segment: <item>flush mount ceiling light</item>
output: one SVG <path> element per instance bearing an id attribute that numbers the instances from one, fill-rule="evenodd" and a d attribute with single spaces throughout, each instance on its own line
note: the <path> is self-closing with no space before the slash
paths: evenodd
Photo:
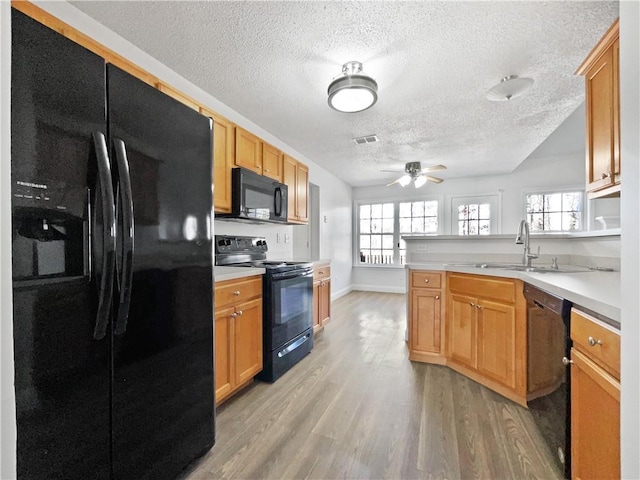
<path id="1" fill-rule="evenodd" d="M 344 64 L 342 68 L 342 74 L 333 79 L 328 88 L 328 103 L 330 107 L 340 112 L 353 113 L 362 111 L 368 109 L 376 103 L 377 99 L 377 84 L 375 80 L 362 72 L 362 63 L 356 61 L 352 61 Z"/>
<path id="2" fill-rule="evenodd" d="M 534 82 L 532 78 L 520 78 L 515 75 L 510 75 L 501 79 L 500 83 L 493 87 L 487 92 L 486 97 L 488 100 L 497 102 L 502 101 L 508 101 L 523 95 L 526 91 L 530 89 Z"/>

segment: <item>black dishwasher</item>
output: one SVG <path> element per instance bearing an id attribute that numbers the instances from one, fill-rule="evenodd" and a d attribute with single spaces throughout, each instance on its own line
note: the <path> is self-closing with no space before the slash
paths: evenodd
<path id="1" fill-rule="evenodd" d="M 570 431 L 570 370 L 563 362 L 564 357 L 569 358 L 571 345 L 570 334 L 570 318 L 571 302 L 565 300 L 529 284 L 524 284 L 524 295 L 527 301 L 528 353 L 528 373 L 527 378 L 528 406 L 543 437 L 556 460 L 556 465 L 566 478 L 571 478 Z"/>

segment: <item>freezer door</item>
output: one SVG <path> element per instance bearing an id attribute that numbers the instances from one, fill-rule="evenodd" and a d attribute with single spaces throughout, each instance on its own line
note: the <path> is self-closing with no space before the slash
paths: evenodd
<path id="1" fill-rule="evenodd" d="M 130 212 L 126 196 L 120 194 L 127 182 L 126 172 L 116 169 L 118 209 L 118 290 L 114 297 L 121 299 L 121 288 L 127 288 L 130 302 L 127 312 L 117 311 L 118 322 L 114 336 L 113 423 L 113 456 L 114 478 L 156 479 L 172 478 L 192 460 L 207 451 L 214 443 L 213 324 L 213 300 L 211 223 L 212 201 L 211 127 L 210 120 L 113 66 L 108 64 L 108 113 L 112 159 L 117 157 L 120 168 L 126 160 L 132 196 L 133 228 L 132 266 L 127 264 L 128 252 L 126 219 Z M 128 265 L 132 267 L 133 277 L 129 288 L 126 281 Z M 118 301 L 118 309 L 127 308 L 126 299 Z"/>
<path id="2" fill-rule="evenodd" d="M 110 336 L 94 340 L 98 308 L 99 285 L 102 278 L 104 217 L 94 136 L 96 132 L 106 133 L 105 98 L 105 66 L 102 59 L 17 11 L 12 10 L 12 31 L 11 130 L 13 311 L 17 424 L 17 473 L 19 479 L 110 479 Z M 109 298 L 105 298 L 102 318 L 108 321 Z"/>

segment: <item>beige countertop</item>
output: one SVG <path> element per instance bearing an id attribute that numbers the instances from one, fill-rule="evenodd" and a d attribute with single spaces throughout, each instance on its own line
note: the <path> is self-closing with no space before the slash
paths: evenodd
<path id="1" fill-rule="evenodd" d="M 218 266 L 214 266 L 214 282 L 218 282 L 222 281 L 235 279 L 264 274 L 265 270 L 264 268 L 242 267 Z"/>
<path id="2" fill-rule="evenodd" d="M 438 263 L 412 263 L 405 266 L 409 269 L 428 270 L 440 270 L 480 275 L 486 275 L 498 277 L 516 278 L 570 301 L 576 306 L 580 306 L 613 320 L 619 328 L 621 315 L 620 310 L 620 272 L 589 271 L 574 273 L 539 273 L 509 270 L 502 268 L 486 268 Z"/>

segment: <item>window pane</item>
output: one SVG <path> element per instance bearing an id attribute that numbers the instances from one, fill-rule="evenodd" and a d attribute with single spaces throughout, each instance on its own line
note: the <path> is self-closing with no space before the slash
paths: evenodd
<path id="1" fill-rule="evenodd" d="M 372 205 L 371 206 L 371 217 L 374 218 L 382 218 L 382 205 L 380 204 L 374 204 Z"/>
<path id="2" fill-rule="evenodd" d="M 420 216 L 420 217 L 424 215 L 424 202 L 413 202 L 412 211 L 412 216 L 415 217 Z"/>
<path id="3" fill-rule="evenodd" d="M 436 217 L 438 213 L 438 202 L 436 201 L 427 201 L 429 202 L 425 202 L 425 216 L 427 216 Z"/>
<path id="4" fill-rule="evenodd" d="M 458 218 L 461 219 L 467 219 L 468 217 L 468 210 L 466 205 L 460 205 L 458 208 Z"/>
<path id="5" fill-rule="evenodd" d="M 486 220 L 490 219 L 490 204 L 481 204 L 479 207 L 479 218 L 482 219 Z"/>
<path id="6" fill-rule="evenodd" d="M 415 233 L 420 233 L 424 231 L 424 220 L 423 216 L 418 218 L 413 218 L 411 224 L 411 231 Z"/>
<path id="7" fill-rule="evenodd" d="M 562 194 L 560 193 L 556 193 L 548 196 L 549 200 L 549 206 L 548 211 L 553 212 L 560 212 L 562 209 Z"/>
<path id="8" fill-rule="evenodd" d="M 477 219 L 478 217 L 478 205 L 476 204 L 470 204 L 469 206 L 468 204 L 469 219 Z"/>
<path id="9" fill-rule="evenodd" d="M 393 218 L 387 219 L 389 218 L 386 218 L 382 220 L 382 229 L 383 233 L 393 233 L 394 231 L 394 220 Z"/>
<path id="10" fill-rule="evenodd" d="M 368 219 L 361 219 L 360 222 L 360 232 L 363 233 L 369 233 L 371 232 L 370 227 L 370 220 Z"/>
<path id="11" fill-rule="evenodd" d="M 437 219 L 432 217 L 430 217 L 425 219 L 425 233 L 437 233 L 438 225 Z"/>
<path id="12" fill-rule="evenodd" d="M 542 211 L 542 195 L 534 194 L 527 196 L 527 213 L 534 213 Z"/>
<path id="13" fill-rule="evenodd" d="M 392 203 L 388 203 L 383 205 L 383 218 L 388 218 L 393 219 L 394 215 L 394 204 Z"/>
<path id="14" fill-rule="evenodd" d="M 411 215 L 411 203 L 409 202 L 401 202 L 399 205 L 399 215 L 401 218 L 404 217 L 410 217 Z"/>
<path id="15" fill-rule="evenodd" d="M 360 217 L 361 219 L 365 218 L 369 218 L 371 213 L 371 206 L 369 205 L 361 205 L 360 208 Z"/>
<path id="16" fill-rule="evenodd" d="M 393 250 L 393 244 L 394 244 L 392 235 L 385 235 L 383 236 L 382 237 L 382 248 L 386 249 L 390 249 Z"/>
<path id="17" fill-rule="evenodd" d="M 409 218 L 400 218 L 399 223 L 400 221 L 400 233 L 411 233 L 411 219 Z"/>
<path id="18" fill-rule="evenodd" d="M 382 225 L 381 224 L 382 220 L 377 218 L 371 220 L 371 232 L 374 233 L 381 233 L 381 229 Z"/>
<path id="19" fill-rule="evenodd" d="M 360 235 L 360 249 L 366 248 L 366 249 L 370 248 L 371 241 L 370 240 L 370 236 L 368 235 Z"/>
<path id="20" fill-rule="evenodd" d="M 562 229 L 568 231 L 575 231 L 581 229 L 580 220 L 580 212 L 566 212 L 561 215 L 563 216 L 562 223 Z"/>
<path id="21" fill-rule="evenodd" d="M 573 192 L 571 193 L 567 193 L 563 194 L 563 211 L 581 211 L 581 199 L 582 195 L 578 192 Z"/>
<path id="22" fill-rule="evenodd" d="M 458 222 L 459 228 L 458 226 L 459 235 L 467 235 L 468 233 L 468 223 L 465 221 L 460 221 Z"/>
<path id="23" fill-rule="evenodd" d="M 384 250 L 380 253 L 382 253 L 382 263 L 388 264 L 392 264 L 393 262 L 393 251 L 392 249 L 390 250 Z"/>
<path id="24" fill-rule="evenodd" d="M 562 230 L 562 214 L 559 212 L 553 212 L 548 215 L 549 222 L 548 223 L 548 228 L 545 230 L 558 231 Z"/>
<path id="25" fill-rule="evenodd" d="M 535 213 L 531 215 L 530 227 L 532 231 L 539 231 L 544 230 L 543 214 L 541 213 Z"/>
<path id="26" fill-rule="evenodd" d="M 482 235 L 489 235 L 490 233 L 490 221 L 488 220 L 480 220 L 479 223 L 479 234 Z"/>
<path id="27" fill-rule="evenodd" d="M 470 221 L 469 223 L 468 230 L 468 235 L 478 235 L 478 223 L 474 221 Z"/>
<path id="28" fill-rule="evenodd" d="M 379 235 L 372 235 L 371 238 L 371 245 L 372 249 L 381 248 L 381 236 Z"/>

